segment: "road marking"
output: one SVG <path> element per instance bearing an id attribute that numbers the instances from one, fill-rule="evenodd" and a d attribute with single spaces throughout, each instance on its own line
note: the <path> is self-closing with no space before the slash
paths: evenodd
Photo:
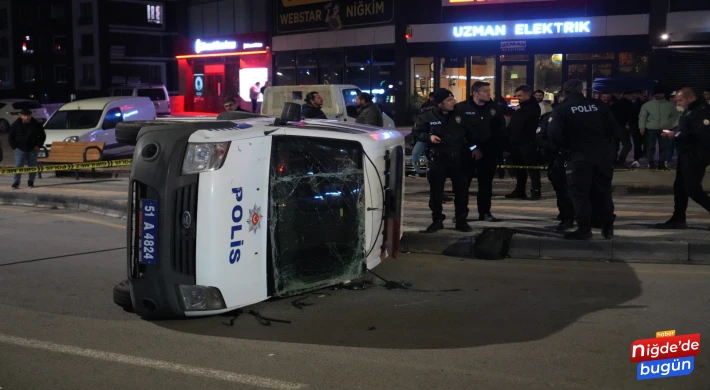
<path id="1" fill-rule="evenodd" d="M 122 225 L 105 222 L 89 218 L 82 217 L 64 214 L 56 214 L 48 213 L 45 211 L 23 211 L 17 210 L 10 208 L 0 207 L 0 210 L 28 214 L 34 214 L 41 215 L 50 216 L 75 220 L 85 222 L 101 225 L 105 226 L 125 230 L 127 225 Z"/>
<path id="2" fill-rule="evenodd" d="M 94 359 L 166 371 L 179 374 L 185 374 L 236 383 L 277 390 L 295 390 L 308 387 L 304 384 L 284 381 L 246 374 L 241 374 L 220 370 L 198 367 L 122 354 L 89 349 L 18 337 L 0 334 L 0 342 L 13 345 Z"/>

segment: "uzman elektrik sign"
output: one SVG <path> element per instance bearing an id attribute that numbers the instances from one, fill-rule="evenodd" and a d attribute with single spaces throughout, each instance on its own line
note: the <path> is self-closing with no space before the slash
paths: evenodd
<path id="1" fill-rule="evenodd" d="M 384 24 L 390 23 L 394 17 L 394 0 L 279 0 L 277 12 L 277 32 L 282 33 L 325 30 L 338 30 L 343 28 Z"/>

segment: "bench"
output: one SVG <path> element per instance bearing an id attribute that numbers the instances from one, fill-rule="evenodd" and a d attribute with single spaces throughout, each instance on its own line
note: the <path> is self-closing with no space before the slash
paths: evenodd
<path id="1" fill-rule="evenodd" d="M 105 142 L 52 142 L 50 151 L 43 147 L 42 150 L 47 157 L 42 157 L 38 158 L 38 164 L 58 164 L 79 163 L 101 161 L 103 160 L 103 150 L 105 146 Z M 79 171 L 76 169 L 75 174 L 76 179 L 79 180 Z M 41 171 L 40 176 L 41 179 Z"/>

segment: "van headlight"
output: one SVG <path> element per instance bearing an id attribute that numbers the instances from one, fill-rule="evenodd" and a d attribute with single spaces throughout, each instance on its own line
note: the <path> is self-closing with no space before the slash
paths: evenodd
<path id="1" fill-rule="evenodd" d="M 212 287 L 193 285 L 180 285 L 179 289 L 184 305 L 185 311 L 194 311 L 217 310 L 227 308 L 219 289 Z"/>
<path id="2" fill-rule="evenodd" d="M 188 143 L 182 170 L 182 174 L 191 174 L 217 170 L 221 168 L 226 157 L 231 142 L 223 142 L 221 143 Z"/>
<path id="3" fill-rule="evenodd" d="M 64 142 L 77 142 L 79 141 L 79 137 L 77 136 L 72 136 L 64 139 Z"/>

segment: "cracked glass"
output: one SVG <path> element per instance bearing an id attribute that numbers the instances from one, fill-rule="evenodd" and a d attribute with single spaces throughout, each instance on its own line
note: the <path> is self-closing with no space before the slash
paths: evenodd
<path id="1" fill-rule="evenodd" d="M 270 272 L 273 276 L 273 288 L 277 296 L 293 295 L 359 278 L 364 274 L 366 266 L 365 251 L 365 212 L 363 158 L 362 146 L 357 142 L 307 137 L 279 136 L 273 138 L 270 178 L 270 224 L 271 257 Z"/>

